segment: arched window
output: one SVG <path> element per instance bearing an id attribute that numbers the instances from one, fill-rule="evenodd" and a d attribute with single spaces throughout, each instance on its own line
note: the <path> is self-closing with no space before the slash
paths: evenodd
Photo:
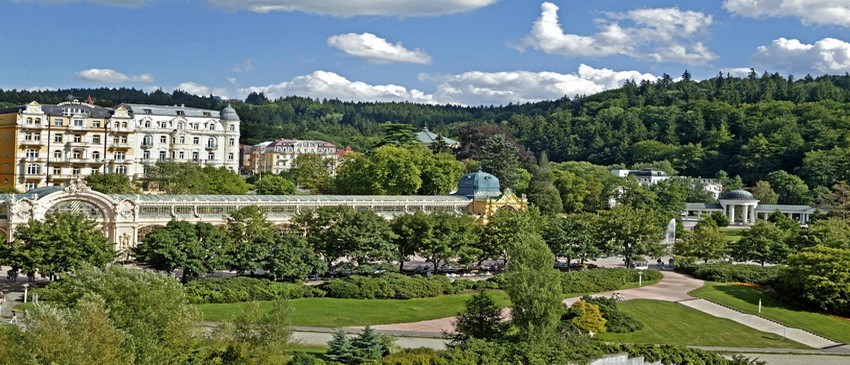
<path id="1" fill-rule="evenodd" d="M 184 129 L 184 123 L 180 122 L 177 125 L 177 129 L 181 130 Z"/>
<path id="2" fill-rule="evenodd" d="M 54 153 L 54 159 L 59 160 L 63 159 L 62 158 L 62 151 L 60 150 L 56 150 Z"/>
<path id="3" fill-rule="evenodd" d="M 230 125 L 229 128 L 230 131 L 235 131 L 235 125 Z"/>
<path id="4" fill-rule="evenodd" d="M 96 160 L 100 160 L 100 152 L 96 151 L 93 151 L 91 156 L 93 160 L 98 161 Z"/>
<path id="5" fill-rule="evenodd" d="M 151 126 L 151 122 L 148 120 L 147 119 L 144 123 L 144 127 L 146 128 L 150 128 Z"/>
<path id="6" fill-rule="evenodd" d="M 214 131 L 215 129 L 215 124 L 211 123 L 209 125 L 209 130 Z"/>
<path id="7" fill-rule="evenodd" d="M 121 125 L 123 128 L 127 128 L 128 125 L 127 122 L 122 122 Z"/>
<path id="8" fill-rule="evenodd" d="M 143 145 L 149 146 L 153 144 L 152 141 L 153 140 L 151 135 L 145 135 L 143 138 L 142 146 Z"/>
<path id="9" fill-rule="evenodd" d="M 33 118 L 27 118 L 26 123 L 28 124 L 32 124 L 33 122 Z"/>
<path id="10" fill-rule="evenodd" d="M 179 143 L 181 144 L 185 144 L 186 140 L 186 139 L 185 135 L 180 135 L 179 138 Z"/>
<path id="11" fill-rule="evenodd" d="M 217 142 L 215 138 L 209 138 L 208 140 L 207 147 L 214 148 L 217 146 Z"/>
<path id="12" fill-rule="evenodd" d="M 93 204 L 82 200 L 72 200 L 61 202 L 51 207 L 47 212 L 48 215 L 58 213 L 68 213 L 81 214 L 87 218 L 95 220 L 103 220 L 104 216 L 101 210 Z"/>

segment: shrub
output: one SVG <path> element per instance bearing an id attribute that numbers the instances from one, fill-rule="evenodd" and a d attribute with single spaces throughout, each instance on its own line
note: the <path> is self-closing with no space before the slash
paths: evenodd
<path id="1" fill-rule="evenodd" d="M 384 275 L 375 277 L 353 276 L 326 282 L 319 287 L 326 292 L 325 296 L 339 298 L 374 299 L 405 299 L 433 297 L 443 294 L 450 294 L 455 292 L 452 282 L 447 277 L 436 276 L 429 278 L 418 276 L 412 277 L 394 273 L 388 273 Z"/>
<path id="2" fill-rule="evenodd" d="M 183 287 L 191 303 L 227 303 L 283 299 L 293 299 L 305 297 L 321 297 L 325 293 L 315 287 L 305 286 L 299 283 L 289 283 L 275 282 L 265 279 L 241 277 L 233 278 L 202 278 L 188 283 Z"/>
<path id="3" fill-rule="evenodd" d="M 724 365 L 743 365 L 747 364 L 758 365 L 763 365 L 767 363 L 761 361 L 748 359 L 738 356 L 728 359 L 719 354 L 703 350 L 680 346 L 666 345 L 642 345 L 620 344 L 611 344 L 607 350 L 608 353 L 626 352 L 632 357 L 643 357 L 647 363 L 675 364 L 701 364 Z"/>
<path id="4" fill-rule="evenodd" d="M 297 351 L 293 353 L 292 360 L 291 358 L 287 365 L 322 365 L 326 364 L 325 361 L 317 357 L 302 351 Z"/>
<path id="5" fill-rule="evenodd" d="M 602 333 L 606 332 L 606 320 L 602 315 L 598 306 L 587 302 L 582 299 L 574 304 L 570 309 L 570 313 L 572 317 L 571 322 L 578 328 L 585 332 Z"/>
<path id="6" fill-rule="evenodd" d="M 772 285 L 783 269 L 777 266 L 765 266 L 742 264 L 718 263 L 710 263 L 708 264 L 682 265 L 677 265 L 676 271 L 687 274 L 699 279 L 720 282 L 736 282 L 753 283 L 763 285 Z"/>
<path id="7" fill-rule="evenodd" d="M 585 296 L 581 299 L 587 302 L 598 306 L 603 317 L 607 320 L 606 326 L 607 332 L 620 333 L 627 333 L 636 331 L 643 328 L 643 324 L 630 316 L 624 312 L 620 311 L 618 305 L 617 301 L 611 298 L 603 297 L 597 297 Z"/>
<path id="8" fill-rule="evenodd" d="M 561 274 L 563 291 L 566 293 L 593 293 L 620 289 L 625 283 L 639 282 L 639 274 L 637 270 L 627 269 L 594 269 L 594 270 L 567 272 Z M 653 270 L 644 270 L 643 275 L 643 281 L 661 280 L 662 275 L 659 271 Z"/>

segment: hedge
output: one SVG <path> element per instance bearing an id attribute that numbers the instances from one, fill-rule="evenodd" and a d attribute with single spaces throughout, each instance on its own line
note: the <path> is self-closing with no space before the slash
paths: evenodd
<path id="1" fill-rule="evenodd" d="M 753 283 L 761 285 L 769 285 L 773 284 L 783 270 L 781 266 L 764 266 L 745 264 L 715 263 L 699 264 L 677 266 L 676 271 L 687 274 L 699 279 L 718 282 L 736 282 Z"/>
<path id="2" fill-rule="evenodd" d="M 361 276 L 350 276 L 342 279 L 332 280 L 324 283 L 320 287 L 328 297 L 366 299 L 407 299 L 433 297 L 445 294 L 458 294 L 472 291 L 480 287 L 489 288 L 492 284 L 478 284 L 484 282 L 475 282 L 468 280 L 456 280 L 452 282 L 449 278 L 442 276 L 425 277 L 421 276 L 410 276 L 394 273 L 389 273 L 375 277 Z"/>
<path id="3" fill-rule="evenodd" d="M 620 289 L 625 284 L 639 281 L 639 271 L 631 269 L 620 268 L 616 269 L 593 269 L 584 271 L 562 272 L 562 289 L 564 293 L 596 293 Z M 653 270 L 643 270 L 643 280 L 647 281 L 660 280 L 663 276 L 659 271 Z"/>
<path id="4" fill-rule="evenodd" d="M 232 278 L 223 277 L 219 278 L 202 278 L 187 283 L 184 288 L 191 303 L 227 303 L 284 299 L 292 299 L 306 297 L 319 297 L 324 296 L 324 292 L 318 288 L 297 283 L 290 283 L 276 282 L 265 279 L 244 277 L 238 277 Z"/>

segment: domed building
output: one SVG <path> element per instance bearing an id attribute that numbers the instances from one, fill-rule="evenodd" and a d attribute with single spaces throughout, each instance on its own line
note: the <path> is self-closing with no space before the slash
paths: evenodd
<path id="1" fill-rule="evenodd" d="M 500 188 L 500 183 L 497 177 L 491 174 L 484 172 L 479 166 L 479 170 L 465 175 L 461 178 L 458 184 L 458 190 L 453 194 L 472 199 L 469 209 L 471 213 L 480 216 L 485 219 L 496 212 L 499 208 L 509 208 L 517 210 L 525 210 L 528 201 L 523 197 L 518 197 L 509 190 L 503 193 Z"/>
<path id="2" fill-rule="evenodd" d="M 725 193 L 720 196 L 717 203 L 700 203 L 692 202 L 686 203 L 686 208 L 682 215 L 683 220 L 692 222 L 702 220 L 703 213 L 710 214 L 718 211 L 728 218 L 731 225 L 755 225 L 758 219 L 767 220 L 770 214 L 778 212 L 787 216 L 803 225 L 807 224 L 815 212 L 824 212 L 824 210 L 809 205 L 763 204 L 751 192 L 741 189 L 737 189 Z"/>
<path id="3" fill-rule="evenodd" d="M 749 224 L 755 224 L 757 216 L 756 211 L 760 201 L 751 193 L 745 190 L 740 189 L 736 189 L 723 194 L 718 201 L 724 211 L 724 213 L 733 225 L 739 219 L 736 215 L 736 206 L 740 211 L 740 223 Z"/>

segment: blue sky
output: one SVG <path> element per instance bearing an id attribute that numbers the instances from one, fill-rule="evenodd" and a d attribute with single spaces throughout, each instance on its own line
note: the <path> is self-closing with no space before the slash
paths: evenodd
<path id="1" fill-rule="evenodd" d="M 261 91 L 272 97 L 291 95 L 370 101 L 406 101 L 474 105 L 532 101 L 593 93 L 622 85 L 626 79 L 652 79 L 666 73 L 678 78 L 686 68 L 697 79 L 712 77 L 721 71 L 738 75 L 749 68 L 795 76 L 850 73 L 850 0 L 719 0 L 713 1 L 529 0 L 33 0 L 0 0 L 0 89 L 124 86 L 152 90 L 159 88 L 243 99 L 250 91 Z"/>

